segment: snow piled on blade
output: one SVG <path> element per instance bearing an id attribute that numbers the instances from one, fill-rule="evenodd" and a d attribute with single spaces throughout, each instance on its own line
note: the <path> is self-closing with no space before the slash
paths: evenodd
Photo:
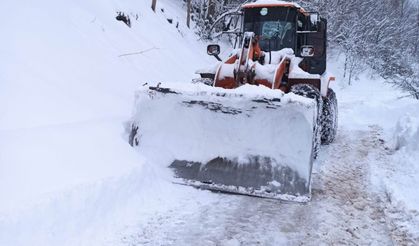
<path id="1" fill-rule="evenodd" d="M 310 177 L 312 160 L 313 120 L 316 116 L 315 104 L 313 100 L 305 98 L 292 94 L 286 94 L 260 86 L 246 85 L 234 90 L 228 90 L 206 86 L 201 84 L 160 84 L 158 88 L 150 86 L 146 86 L 137 91 L 132 122 L 133 131 L 132 142 L 146 156 L 165 155 L 167 166 L 174 160 L 184 160 L 205 163 L 215 158 L 220 157 L 236 160 L 240 163 L 246 163 L 250 156 L 260 156 L 272 158 L 280 163 L 284 163 L 307 181 Z"/>

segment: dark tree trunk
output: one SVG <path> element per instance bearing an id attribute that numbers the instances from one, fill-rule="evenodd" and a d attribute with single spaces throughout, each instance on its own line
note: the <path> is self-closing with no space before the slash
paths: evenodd
<path id="1" fill-rule="evenodd" d="M 191 11 L 191 0 L 187 0 L 187 27 L 190 28 Z"/>
<path id="2" fill-rule="evenodd" d="M 157 0 L 152 0 L 152 4 L 151 7 L 154 12 L 155 12 L 156 8 L 156 4 Z"/>

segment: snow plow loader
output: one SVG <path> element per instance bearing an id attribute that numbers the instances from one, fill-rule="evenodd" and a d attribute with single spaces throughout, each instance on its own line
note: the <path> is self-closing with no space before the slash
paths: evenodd
<path id="1" fill-rule="evenodd" d="M 242 5 L 240 10 L 241 20 L 241 30 L 237 34 L 240 45 L 233 50 L 230 56 L 223 60 L 219 59 L 220 45 L 209 45 L 206 50 L 208 54 L 216 57 L 219 61 L 215 67 L 199 71 L 201 78 L 198 83 L 162 83 L 145 85 L 136 92 L 135 106 L 130 128 L 129 143 L 146 155 L 159 155 L 166 156 L 169 166 L 174 172 L 175 182 L 209 190 L 305 203 L 311 199 L 311 177 L 313 162 L 317 155 L 320 143 L 331 143 L 335 137 L 337 125 L 337 104 L 334 92 L 329 87 L 329 82 L 335 79 L 326 74 L 326 21 L 316 13 L 308 12 L 296 4 L 282 1 L 257 1 Z"/>

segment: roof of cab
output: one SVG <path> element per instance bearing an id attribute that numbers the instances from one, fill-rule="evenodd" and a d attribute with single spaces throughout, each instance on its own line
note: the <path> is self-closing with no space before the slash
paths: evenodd
<path id="1" fill-rule="evenodd" d="M 250 3 L 244 4 L 242 7 L 246 9 L 249 8 L 253 8 L 272 7 L 286 7 L 297 8 L 299 12 L 306 15 L 307 14 L 308 14 L 300 5 L 296 3 L 283 1 L 275 0 L 257 0 L 257 1 Z"/>

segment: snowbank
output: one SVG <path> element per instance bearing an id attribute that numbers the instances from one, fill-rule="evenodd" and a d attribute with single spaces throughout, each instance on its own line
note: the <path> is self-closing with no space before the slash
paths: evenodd
<path id="1" fill-rule="evenodd" d="M 399 120 L 394 130 L 393 145 L 394 152 L 391 157 L 391 160 L 395 169 L 386 171 L 387 176 L 384 181 L 388 191 L 392 197 L 396 202 L 400 202 L 410 210 L 414 210 L 419 211 L 419 193 L 417 188 L 419 177 L 419 113 L 416 116 L 406 115 Z M 417 219 L 419 223 L 419 215 Z"/>
<path id="2" fill-rule="evenodd" d="M 173 1 L 159 0 L 157 12 L 151 11 L 149 1 L 120 0 L 66 1 L 44 0 L 37 1 L 23 0 L 19 1 L 0 1 L 0 9 L 7 10 L 0 17 L 3 37 L 0 41 L 0 172 L 0 245 L 61 245 L 65 243 L 79 245 L 66 241 L 71 239 L 83 241 L 82 232 L 122 223 L 123 217 L 113 214 L 133 199 L 139 199 L 144 196 L 149 200 L 157 201 L 160 197 L 138 188 L 143 180 L 158 180 L 153 194 L 159 194 L 160 185 L 170 173 L 143 172 L 149 164 L 130 147 L 123 135 L 123 122 L 129 119 L 134 97 L 134 91 L 145 82 L 160 81 L 190 82 L 197 67 L 204 66 L 209 59 L 204 44 L 197 42 L 194 33 L 184 26 L 186 11 Z M 118 11 L 123 12 L 131 18 L 131 28 L 115 19 Z M 173 19 L 173 25 L 166 21 L 169 17 Z M 106 214 L 111 220 L 102 219 Z"/>
<path id="3" fill-rule="evenodd" d="M 419 119 L 409 115 L 405 115 L 399 120 L 395 128 L 393 140 L 394 140 L 394 149 L 397 151 L 405 151 L 412 152 L 412 154 L 419 154 Z"/>
<path id="4" fill-rule="evenodd" d="M 116 0 L 98 1 L 63 1 L 43 0 L 39 1 L 9 1 L 0 3 L 1 9 L 14 9 L 19 11 L 9 11 L 1 16 L 2 32 L 7 37 L 0 40 L 1 61 L 0 106 L 0 197 L 0 214 L 3 208 L 10 207 L 45 193 L 55 191 L 81 183 L 94 181 L 105 177 L 123 175 L 140 164 L 126 142 L 122 138 L 122 123 L 128 119 L 131 112 L 135 89 L 145 82 L 158 81 L 170 81 L 189 82 L 194 76 L 195 67 L 205 64 L 206 55 L 204 45 L 197 42 L 194 34 L 181 23 L 177 29 L 176 24 L 185 13 L 170 1 L 160 1 L 157 14 L 151 11 L 148 2 L 130 0 L 121 2 Z M 115 19 L 117 11 L 122 11 L 131 17 L 131 28 Z M 124 56 L 120 55 L 144 50 L 141 54 Z M 170 24 L 166 19 L 169 15 L 176 23 Z M 179 59 L 184 59 L 184 64 L 178 63 Z M 159 11 L 163 6 L 166 12 Z M 189 62 L 194 65 L 185 66 Z"/>

